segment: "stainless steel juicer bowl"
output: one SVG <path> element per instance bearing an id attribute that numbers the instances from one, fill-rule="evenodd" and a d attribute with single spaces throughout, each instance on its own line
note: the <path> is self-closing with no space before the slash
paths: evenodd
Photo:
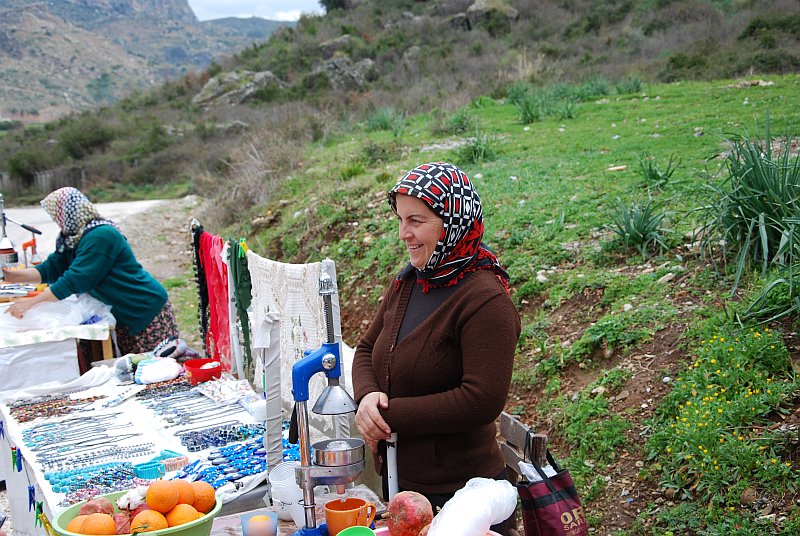
<path id="1" fill-rule="evenodd" d="M 355 464 L 363 461 L 365 456 L 365 443 L 362 439 L 352 438 L 335 438 L 317 442 L 312 445 L 315 465 L 327 467 L 337 467 Z"/>

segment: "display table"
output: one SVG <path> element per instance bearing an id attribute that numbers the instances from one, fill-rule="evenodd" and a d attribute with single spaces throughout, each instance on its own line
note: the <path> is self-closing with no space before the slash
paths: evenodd
<path id="1" fill-rule="evenodd" d="M 110 328 L 107 322 L 97 324 L 60 327 L 42 330 L 31 330 L 22 332 L 0 333 L 0 398 L 5 393 L 52 381 L 64 382 L 73 380 L 80 375 L 77 357 L 77 339 L 108 342 L 110 349 Z"/>
<path id="2" fill-rule="evenodd" d="M 152 406 L 138 397 L 146 387 L 139 385 L 119 385 L 111 367 L 98 367 L 63 388 L 76 392 L 66 396 L 57 388 L 32 388 L 27 391 L 42 394 L 49 390 L 53 396 L 74 403 L 75 409 L 68 414 L 25 421 L 25 415 L 8 400 L 0 406 L 0 470 L 5 471 L 11 520 L 15 536 L 46 536 L 44 529 L 36 524 L 33 504 L 41 502 L 42 511 L 49 519 L 70 506 L 66 502 L 72 497 L 58 489 L 45 477 L 45 473 L 58 472 L 73 468 L 76 453 L 91 460 L 86 465 L 129 462 L 134 466 L 153 460 L 155 455 L 168 451 L 203 465 L 211 448 L 192 451 L 182 444 L 180 435 L 194 428 L 214 426 L 233 421 L 239 426 L 252 426 L 257 422 L 237 404 L 216 405 L 212 400 L 207 402 L 209 409 L 202 409 L 194 419 L 202 424 L 177 423 L 152 410 Z M 237 497 L 255 488 L 265 480 L 267 473 L 259 473 L 235 483 L 228 483 L 217 489 L 218 497 L 225 502 L 231 502 Z M 64 441 L 51 441 L 42 448 L 30 441 L 34 431 L 44 429 L 49 433 L 51 425 L 72 436 Z M 188 396 L 205 398 L 194 391 L 184 391 L 179 398 L 184 412 Z M 22 455 L 22 461 L 14 465 L 14 455 Z M 149 401 L 164 404 L 161 398 L 153 398 Z M 190 401 L 189 407 L 202 404 Z M 205 414 L 218 416 L 206 419 Z M 82 430 L 76 438 L 75 429 Z"/>

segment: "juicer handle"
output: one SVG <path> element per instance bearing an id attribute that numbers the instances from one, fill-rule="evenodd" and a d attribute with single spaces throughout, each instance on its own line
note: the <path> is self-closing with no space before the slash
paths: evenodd
<path id="1" fill-rule="evenodd" d="M 33 227 L 19 222 L 14 220 L 15 219 L 10 218 L 6 215 L 5 217 L 6 221 L 9 221 L 15 224 L 32 233 L 41 235 L 42 233 L 41 231 Z"/>
<path id="2" fill-rule="evenodd" d="M 297 444 L 299 441 L 299 429 L 297 415 L 297 407 L 295 404 L 291 415 L 288 433 L 288 442 L 291 444 Z"/>

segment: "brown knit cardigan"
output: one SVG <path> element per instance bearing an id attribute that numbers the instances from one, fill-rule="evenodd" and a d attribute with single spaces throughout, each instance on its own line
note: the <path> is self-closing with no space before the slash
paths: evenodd
<path id="1" fill-rule="evenodd" d="M 451 493 L 463 487 L 471 477 L 493 478 L 503 470 L 504 462 L 496 440 L 495 420 L 504 408 L 510 384 L 515 350 L 521 328 L 518 312 L 491 270 L 477 270 L 458 283 L 458 289 L 432 314 L 399 343 L 395 340 L 415 281 L 413 277 L 403 281 L 398 291 L 393 283 L 385 294 L 374 320 L 356 349 L 352 372 L 356 400 L 360 401 L 368 392 L 381 391 L 389 396 L 389 408 L 381 413 L 392 429 L 399 435 L 397 453 L 399 483 L 401 488 L 426 493 Z"/>

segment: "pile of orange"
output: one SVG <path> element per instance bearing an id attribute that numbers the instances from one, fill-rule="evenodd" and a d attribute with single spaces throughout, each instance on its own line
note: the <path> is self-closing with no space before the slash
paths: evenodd
<path id="1" fill-rule="evenodd" d="M 140 511 L 130 522 L 130 532 L 149 532 L 174 527 L 195 521 L 213 509 L 217 503 L 214 488 L 204 481 L 189 482 L 181 480 L 164 481 L 160 480 L 152 483 L 149 487 L 145 498 L 148 509 Z M 115 535 L 116 525 L 113 517 L 104 513 L 96 513 L 86 516 L 76 516 L 65 527 L 67 531 L 79 534 L 92 535 Z"/>

